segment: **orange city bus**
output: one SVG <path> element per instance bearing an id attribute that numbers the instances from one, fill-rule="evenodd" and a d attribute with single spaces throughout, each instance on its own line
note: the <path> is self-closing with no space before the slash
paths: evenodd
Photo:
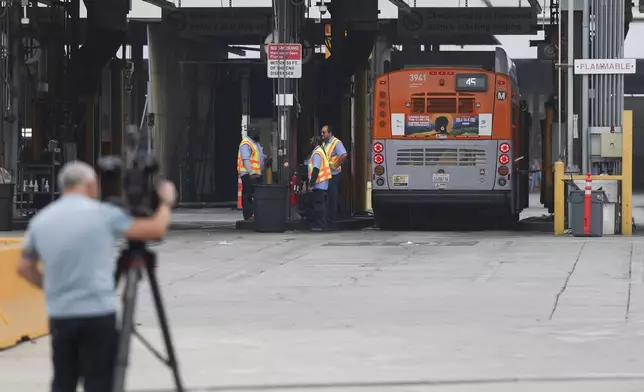
<path id="1" fill-rule="evenodd" d="M 376 78 L 374 87 L 372 145 L 372 206 L 377 223 L 381 228 L 406 227 L 410 219 L 423 211 L 431 211 L 433 215 L 442 212 L 452 217 L 459 213 L 483 213 L 504 226 L 518 222 L 519 213 L 528 206 L 528 156 L 529 136 L 524 125 L 515 65 L 502 49 L 498 48 L 493 52 L 479 52 L 489 57 L 489 67 L 455 64 L 427 67 L 405 68 L 385 73 Z"/>

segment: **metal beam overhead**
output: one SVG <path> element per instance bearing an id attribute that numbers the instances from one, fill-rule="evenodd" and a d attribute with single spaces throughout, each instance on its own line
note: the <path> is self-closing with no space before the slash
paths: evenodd
<path id="1" fill-rule="evenodd" d="M 528 0 L 529 3 L 534 10 L 539 14 L 543 12 L 543 10 L 538 0 Z"/>
<path id="2" fill-rule="evenodd" d="M 539 14 L 543 12 L 542 8 L 538 0 L 528 0 L 529 3 L 532 8 Z M 488 7 L 494 7 L 494 6 L 491 1 L 492 0 L 482 0 L 484 4 Z"/>
<path id="3" fill-rule="evenodd" d="M 142 0 L 145 2 L 158 7 L 169 10 L 173 10 L 177 9 L 176 5 L 172 2 L 167 0 Z"/>
<path id="4" fill-rule="evenodd" d="M 403 0 L 389 0 L 390 2 L 402 11 L 410 13 L 411 11 L 411 7 Z"/>

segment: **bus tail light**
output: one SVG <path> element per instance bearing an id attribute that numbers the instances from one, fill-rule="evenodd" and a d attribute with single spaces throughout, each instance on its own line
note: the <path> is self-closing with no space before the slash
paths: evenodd
<path id="1" fill-rule="evenodd" d="M 384 146 L 382 143 L 378 142 L 375 142 L 373 146 L 373 151 L 378 154 L 379 154 L 384 150 Z"/>
<path id="2" fill-rule="evenodd" d="M 507 165 L 510 161 L 510 159 L 508 155 L 507 155 L 504 154 L 499 156 L 499 163 L 503 165 Z"/>
<path id="3" fill-rule="evenodd" d="M 373 159 L 375 164 L 380 165 L 384 163 L 384 159 L 383 155 L 379 154 L 375 154 Z"/>
<path id="4" fill-rule="evenodd" d="M 374 170 L 375 175 L 380 176 L 384 175 L 385 169 L 383 166 L 379 165 L 375 167 Z"/>
<path id="5" fill-rule="evenodd" d="M 499 146 L 499 151 L 504 154 L 506 154 L 510 152 L 510 145 L 507 143 L 501 143 Z"/>
<path id="6" fill-rule="evenodd" d="M 509 173 L 509 168 L 506 166 L 500 166 L 498 169 L 498 173 L 499 175 L 504 177 L 508 175 Z"/>

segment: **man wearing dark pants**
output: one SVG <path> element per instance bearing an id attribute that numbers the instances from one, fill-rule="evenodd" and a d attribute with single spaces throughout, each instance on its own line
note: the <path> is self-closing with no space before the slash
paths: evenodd
<path id="1" fill-rule="evenodd" d="M 149 218 L 134 219 L 120 208 L 98 201 L 98 185 L 96 173 L 91 166 L 81 162 L 71 162 L 61 169 L 58 180 L 63 197 L 50 204 L 31 220 L 24 238 L 23 249 L 17 273 L 36 287 L 44 288 L 50 325 L 54 375 L 51 388 L 51 392 L 76 392 L 79 379 L 83 379 L 85 392 L 111 392 L 118 338 L 116 322 L 116 303 L 114 273 L 116 262 L 116 251 L 115 242 L 118 237 L 145 241 L 161 239 L 165 234 L 171 219 L 171 206 L 175 203 L 176 191 L 171 183 L 162 181 L 157 189 L 160 203 L 157 211 Z M 43 266 L 44 274 L 38 267 L 39 260 Z"/>
<path id="2" fill-rule="evenodd" d="M 118 342 L 118 333 L 116 327 L 116 317 L 114 313 L 107 315 L 90 317 L 50 318 L 50 328 L 54 369 L 54 384 L 51 391 L 76 391 L 77 380 L 82 377 L 84 381 L 85 391 L 109 391 L 102 386 L 111 385 Z"/>
<path id="3" fill-rule="evenodd" d="M 254 207 L 253 203 L 254 199 L 254 186 L 263 184 L 263 180 L 261 176 L 248 175 L 241 176 L 242 182 L 242 204 L 243 220 L 249 220 L 254 218 Z"/>
<path id="4" fill-rule="evenodd" d="M 339 185 L 340 181 L 341 167 L 347 156 L 347 152 L 342 142 L 334 136 L 332 129 L 327 125 L 321 129 L 322 138 L 324 141 L 324 148 L 329 161 L 332 177 L 329 183 L 327 195 L 328 199 L 327 212 L 327 224 L 332 227 L 334 227 L 336 222 L 336 216 L 338 204 Z"/>
<path id="5" fill-rule="evenodd" d="M 312 231 L 322 231 L 327 229 L 327 193 L 329 180 L 331 179 L 331 172 L 328 160 L 325 152 L 322 146 L 323 143 L 321 137 L 314 137 L 311 141 L 313 151 L 309 159 L 308 166 L 309 189 L 311 193 L 313 213 Z"/>
<path id="6" fill-rule="evenodd" d="M 260 135 L 258 130 L 253 128 L 248 131 L 248 136 L 243 138 L 239 146 L 237 163 L 238 173 L 242 182 L 242 207 L 244 220 L 252 219 L 254 214 L 253 197 L 254 185 L 262 184 L 261 168 L 264 166 L 264 155 L 259 140 Z"/>

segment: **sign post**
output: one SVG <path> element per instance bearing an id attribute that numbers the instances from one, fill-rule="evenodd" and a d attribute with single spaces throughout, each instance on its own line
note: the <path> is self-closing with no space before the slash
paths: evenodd
<path id="1" fill-rule="evenodd" d="M 269 44 L 267 50 L 267 72 L 268 78 L 276 79 L 277 78 L 298 79 L 302 77 L 302 44 Z"/>
<path id="2" fill-rule="evenodd" d="M 575 74 L 588 75 L 611 74 L 636 74 L 636 59 L 574 59 L 574 70 Z"/>

